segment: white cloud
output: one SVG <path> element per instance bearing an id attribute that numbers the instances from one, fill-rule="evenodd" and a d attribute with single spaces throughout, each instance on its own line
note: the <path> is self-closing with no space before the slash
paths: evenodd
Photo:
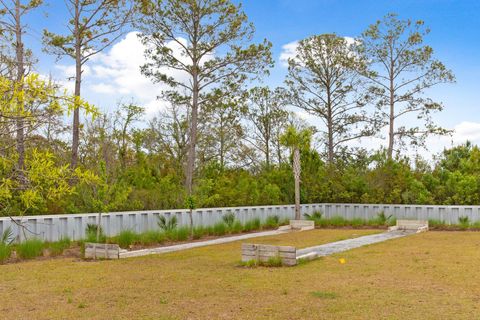
<path id="1" fill-rule="evenodd" d="M 116 103 L 121 100 L 131 100 L 145 107 L 148 117 L 163 108 L 167 102 L 156 99 L 167 87 L 163 84 L 155 84 L 140 72 L 140 67 L 147 62 L 144 55 L 145 47 L 137 36 L 138 32 L 130 32 L 108 50 L 93 56 L 84 68 L 82 92 L 85 97 L 102 109 L 111 110 Z M 57 65 L 56 69 L 61 72 L 63 78 L 68 79 L 75 75 L 75 65 Z M 188 80 L 187 75 L 181 71 L 162 68 L 162 71 L 178 80 Z M 181 61 L 188 63 L 186 55 L 181 55 L 181 46 L 177 43 L 171 42 L 167 44 Z M 73 81 L 60 81 L 66 88 L 73 88 Z M 185 45 L 187 40 L 179 39 Z"/>
<path id="2" fill-rule="evenodd" d="M 288 67 L 288 60 L 295 57 L 297 48 L 298 46 L 298 41 L 293 41 L 282 46 L 282 51 L 280 55 L 280 62 L 283 67 Z"/>

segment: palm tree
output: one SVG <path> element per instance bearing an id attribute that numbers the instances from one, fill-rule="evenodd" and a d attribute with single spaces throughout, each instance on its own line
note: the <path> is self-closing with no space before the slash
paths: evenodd
<path id="1" fill-rule="evenodd" d="M 295 183 L 295 220 L 301 220 L 300 203 L 300 180 L 301 170 L 300 151 L 310 148 L 310 144 L 312 133 L 310 129 L 304 129 L 298 130 L 293 126 L 289 126 L 284 134 L 280 138 L 281 143 L 290 149 L 293 156 L 293 171 Z"/>

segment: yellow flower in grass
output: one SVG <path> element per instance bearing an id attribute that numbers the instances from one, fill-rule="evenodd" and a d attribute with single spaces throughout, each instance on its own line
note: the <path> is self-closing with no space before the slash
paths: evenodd
<path id="1" fill-rule="evenodd" d="M 345 258 L 340 258 L 339 261 L 340 264 L 345 264 L 346 262 Z"/>

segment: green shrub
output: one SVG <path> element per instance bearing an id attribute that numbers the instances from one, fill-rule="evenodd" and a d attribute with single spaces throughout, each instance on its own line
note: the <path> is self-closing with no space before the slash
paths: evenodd
<path id="1" fill-rule="evenodd" d="M 261 261 L 259 264 L 263 266 L 270 267 L 282 267 L 283 265 L 283 263 L 281 257 L 277 256 L 273 256 L 275 257 L 271 257 L 266 261 Z"/>
<path id="2" fill-rule="evenodd" d="M 206 232 L 206 229 L 202 226 L 198 226 L 193 229 L 193 239 L 199 239 L 205 236 Z"/>
<path id="3" fill-rule="evenodd" d="M 460 227 L 463 229 L 467 229 L 470 225 L 470 221 L 468 216 L 462 216 L 458 218 Z"/>
<path id="4" fill-rule="evenodd" d="M 330 226 L 339 227 L 346 226 L 347 224 L 347 223 L 346 219 L 341 216 L 333 216 L 333 217 L 329 219 L 329 224 Z"/>
<path id="5" fill-rule="evenodd" d="M 226 234 L 227 232 L 227 225 L 222 221 L 223 222 L 218 222 L 214 224 L 213 229 L 213 231 L 214 235 L 218 236 L 222 236 Z"/>
<path id="6" fill-rule="evenodd" d="M 151 230 L 140 234 L 138 238 L 139 238 L 139 240 L 140 244 L 144 245 L 159 244 L 163 243 L 166 239 L 166 236 L 164 232 L 160 231 Z"/>
<path id="7" fill-rule="evenodd" d="M 355 218 L 350 221 L 350 225 L 353 227 L 360 227 L 365 225 L 366 224 L 364 220 L 360 218 Z"/>
<path id="8" fill-rule="evenodd" d="M 17 254 L 18 254 L 20 258 L 27 259 L 32 259 L 36 257 L 41 256 L 43 253 L 44 246 L 44 242 L 38 239 L 31 239 L 17 245 L 16 248 Z"/>
<path id="9" fill-rule="evenodd" d="M 315 221 L 315 225 L 320 225 L 320 221 L 323 215 L 323 213 L 319 211 L 315 211 L 311 214 L 309 214 L 305 213 L 304 216 L 307 220 L 310 220 Z"/>
<path id="10" fill-rule="evenodd" d="M 274 228 L 278 228 L 279 224 L 279 217 L 276 215 L 272 216 L 269 216 L 267 217 L 265 222 L 263 225 L 264 228 L 268 228 L 270 229 Z"/>
<path id="11" fill-rule="evenodd" d="M 443 228 L 447 226 L 447 225 L 444 221 L 432 219 L 430 219 L 428 220 L 429 224 L 429 227 L 432 228 Z"/>
<path id="12" fill-rule="evenodd" d="M 236 220 L 232 226 L 231 225 L 230 232 L 233 233 L 241 233 L 243 230 L 243 226 L 241 222 L 237 220 L 237 222 Z"/>
<path id="13" fill-rule="evenodd" d="M 222 218 L 223 222 L 227 225 L 229 229 L 232 227 L 236 219 L 234 213 L 228 213 L 222 216 Z"/>
<path id="14" fill-rule="evenodd" d="M 0 243 L 0 264 L 6 263 L 4 262 L 9 259 L 11 254 L 11 249 L 10 245 L 4 243 Z"/>
<path id="15" fill-rule="evenodd" d="M 190 233 L 190 229 L 187 227 L 182 227 L 171 230 L 170 230 L 165 233 L 167 238 L 172 241 L 184 241 L 188 240 Z"/>
<path id="16" fill-rule="evenodd" d="M 473 223 L 472 222 L 471 226 L 476 229 L 480 229 L 480 221 L 477 221 Z"/>
<path id="17" fill-rule="evenodd" d="M 136 233 L 130 230 L 124 230 L 120 232 L 120 234 L 116 237 L 116 241 L 119 246 L 123 248 L 127 248 L 130 246 L 135 243 L 135 242 L 138 237 Z"/>
<path id="18" fill-rule="evenodd" d="M 97 228 L 98 228 L 97 224 L 89 224 L 91 223 L 87 224 L 85 231 L 86 237 L 86 242 L 92 242 L 96 243 L 97 241 Z M 98 241 L 100 243 L 102 243 L 106 241 L 106 237 L 104 234 L 103 229 L 100 225 L 100 233 Z"/>
<path id="19" fill-rule="evenodd" d="M 249 221 L 246 221 L 243 227 L 243 231 L 248 232 L 252 231 L 254 229 L 253 222 L 252 220 L 247 220 Z"/>
<path id="20" fill-rule="evenodd" d="M 174 215 L 167 219 L 165 216 L 161 215 L 159 216 L 158 217 L 158 221 L 157 223 L 160 228 L 165 231 L 171 231 L 177 228 L 177 225 L 178 223 L 176 215 Z"/>
<path id="21" fill-rule="evenodd" d="M 389 223 L 389 222 L 393 216 L 394 215 L 386 215 L 384 211 L 382 211 L 378 213 L 377 214 L 376 220 L 378 225 L 388 225 Z"/>
<path id="22" fill-rule="evenodd" d="M 255 218 L 253 219 L 252 220 L 253 230 L 260 230 L 261 228 L 261 222 L 260 218 Z"/>
<path id="23" fill-rule="evenodd" d="M 62 255 L 64 251 L 65 250 L 69 248 L 71 244 L 71 240 L 67 237 L 63 237 L 58 241 L 49 243 L 48 245 L 48 249 L 49 249 L 51 255 L 54 256 Z"/>
<path id="24" fill-rule="evenodd" d="M 4 230 L 2 234 L 0 234 L 0 243 L 3 244 L 7 245 L 11 244 L 14 239 L 13 234 L 12 228 L 9 226 Z"/>

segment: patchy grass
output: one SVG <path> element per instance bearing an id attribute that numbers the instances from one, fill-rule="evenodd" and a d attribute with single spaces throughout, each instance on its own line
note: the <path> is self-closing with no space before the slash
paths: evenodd
<path id="1" fill-rule="evenodd" d="M 0 266 L 0 297 L 2 313 L 13 319 L 131 319 L 133 314 L 134 319 L 371 319 L 373 314 L 376 319 L 478 319 L 480 300 L 480 274 L 477 269 L 480 264 L 480 232 L 439 232 L 424 233 L 364 247 L 289 268 L 239 268 L 240 242 L 211 246 L 180 252 L 114 261 L 85 262 L 71 259 L 57 259 Z M 304 247 L 375 232 L 370 230 L 329 229 L 290 233 L 279 236 L 251 239 L 246 242 L 263 243 Z M 339 264 L 339 258 L 345 258 L 347 263 Z"/>

